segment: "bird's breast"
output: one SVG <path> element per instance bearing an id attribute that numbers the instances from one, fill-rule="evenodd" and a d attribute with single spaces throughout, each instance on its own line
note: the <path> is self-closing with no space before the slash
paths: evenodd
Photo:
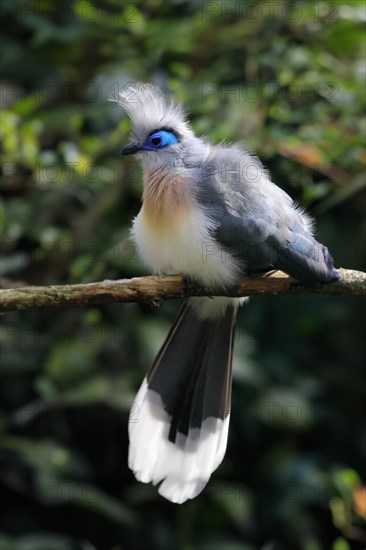
<path id="1" fill-rule="evenodd" d="M 158 226 L 168 223 L 177 216 L 182 217 L 192 205 L 192 194 L 189 183 L 188 178 L 178 174 L 169 174 L 161 168 L 155 168 L 147 171 L 144 176 L 144 183 L 143 202 L 145 212 L 150 224 L 158 224 Z"/>
<path id="2" fill-rule="evenodd" d="M 214 238 L 213 234 L 216 227 L 205 211 L 199 207 L 189 182 L 186 178 L 180 175 L 169 175 L 155 171 L 148 172 L 145 176 L 143 199 L 143 205 L 133 224 L 132 235 L 137 245 L 139 254 L 147 265 L 156 273 L 181 273 L 199 280 L 204 284 L 209 286 L 233 284 L 238 279 L 238 268 L 234 259 Z"/>

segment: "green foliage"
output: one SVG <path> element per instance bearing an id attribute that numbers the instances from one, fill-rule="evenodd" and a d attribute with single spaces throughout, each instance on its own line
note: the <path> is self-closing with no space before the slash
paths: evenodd
<path id="1" fill-rule="evenodd" d="M 5 1 L 2 9 L 4 25 L 1 87 L 2 115 L 1 125 L 3 284 L 49 284 L 83 282 L 148 274 L 129 241 L 129 227 L 140 206 L 141 174 L 137 166 L 119 156 L 128 139 L 129 123 L 118 106 L 108 101 L 127 81 L 153 81 L 187 104 L 194 130 L 216 142 L 245 140 L 272 172 L 273 179 L 317 217 L 317 238 L 329 246 L 338 266 L 364 269 L 365 220 L 364 181 L 365 168 L 364 9 L 362 1 L 310 2 L 185 1 L 139 0 L 131 2 L 89 0 Z M 236 340 L 232 417 L 227 457 L 200 497 L 179 507 L 165 502 L 153 487 L 137 483 L 127 466 L 127 418 L 135 392 L 169 328 L 179 304 L 167 303 L 158 311 L 144 305 L 104 305 L 85 310 L 33 311 L 5 315 L 1 333 L 2 441 L 0 487 L 5 513 L 1 515 L 1 550 L 146 549 L 350 550 L 364 548 L 366 501 L 365 342 L 361 304 L 359 298 L 271 296 L 255 298 L 242 310 Z"/>

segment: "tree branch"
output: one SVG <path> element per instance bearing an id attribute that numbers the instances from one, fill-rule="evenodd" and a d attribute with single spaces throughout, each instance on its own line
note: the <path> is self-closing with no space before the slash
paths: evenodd
<path id="1" fill-rule="evenodd" d="M 244 278 L 238 286 L 225 292 L 212 292 L 191 281 L 187 283 L 181 275 L 151 276 L 113 281 L 107 280 L 100 282 L 84 284 L 12 288 L 0 290 L 0 312 L 38 308 L 77 307 L 107 303 L 126 302 L 148 302 L 158 306 L 164 300 L 189 296 L 207 296 L 222 295 L 236 297 L 269 294 L 288 294 L 311 293 L 339 295 L 366 295 L 366 273 L 352 270 L 340 269 L 341 279 L 337 282 L 316 287 L 307 285 L 298 281 L 279 271 L 270 272 L 263 275 Z"/>

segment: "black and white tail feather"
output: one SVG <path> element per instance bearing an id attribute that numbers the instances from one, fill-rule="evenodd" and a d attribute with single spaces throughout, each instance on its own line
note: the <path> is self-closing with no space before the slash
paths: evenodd
<path id="1" fill-rule="evenodd" d="M 236 305 L 228 307 L 219 320 L 201 319 L 187 301 L 183 306 L 161 350 L 146 377 L 136 397 L 129 425 L 130 446 L 129 451 L 129 465 L 138 480 L 144 482 L 161 483 L 158 493 L 175 503 L 181 503 L 198 495 L 204 488 L 212 473 L 220 464 L 225 454 L 227 444 L 231 399 L 233 337 L 237 312 Z"/>

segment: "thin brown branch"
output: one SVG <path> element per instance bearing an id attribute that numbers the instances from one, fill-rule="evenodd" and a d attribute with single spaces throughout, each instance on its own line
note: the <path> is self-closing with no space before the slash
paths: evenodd
<path id="1" fill-rule="evenodd" d="M 185 280 L 179 275 L 157 276 L 151 276 L 113 281 L 107 280 L 100 282 L 84 284 L 11 288 L 0 291 L 0 312 L 38 308 L 76 307 L 119 302 L 148 302 L 158 306 L 164 300 L 188 296 L 223 295 L 235 297 L 265 294 L 286 294 L 315 293 L 337 295 L 366 295 L 366 273 L 352 270 L 340 269 L 341 278 L 338 282 L 315 287 L 304 284 L 279 271 L 267 273 L 263 275 L 247 277 L 235 288 L 224 293 L 219 291 L 212 293 L 194 283 L 186 284 Z"/>

